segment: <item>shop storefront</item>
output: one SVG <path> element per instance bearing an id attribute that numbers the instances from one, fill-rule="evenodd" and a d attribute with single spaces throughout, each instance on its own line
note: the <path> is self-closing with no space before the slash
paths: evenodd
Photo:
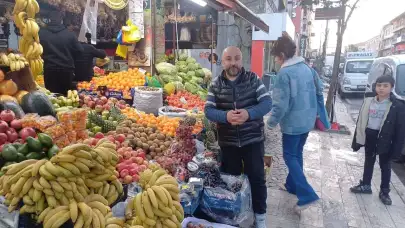
<path id="1" fill-rule="evenodd" d="M 274 69 L 274 59 L 270 54 L 272 43 L 282 36 L 287 36 L 294 41 L 295 37 L 295 28 L 293 23 L 287 12 L 282 13 L 264 14 L 259 14 L 258 17 L 262 19 L 266 23 L 269 25 L 270 29 L 269 33 L 265 33 L 262 31 L 253 31 L 252 36 L 252 70 L 260 76 L 261 76 L 265 73 L 272 72 Z"/>

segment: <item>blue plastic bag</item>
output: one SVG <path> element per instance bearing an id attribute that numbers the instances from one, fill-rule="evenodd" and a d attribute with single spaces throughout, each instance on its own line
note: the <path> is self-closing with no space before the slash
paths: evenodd
<path id="1" fill-rule="evenodd" d="M 247 176 L 243 175 L 239 176 L 234 176 L 226 174 L 221 174 L 221 178 L 226 184 L 228 188 L 218 187 L 204 187 L 202 197 L 200 203 L 200 209 L 207 215 L 216 222 L 229 225 L 243 227 L 250 227 L 254 221 L 254 215 L 252 205 L 251 188 Z M 241 187 L 239 191 L 233 192 L 227 189 L 232 189 L 232 186 L 237 182 L 241 182 Z"/>

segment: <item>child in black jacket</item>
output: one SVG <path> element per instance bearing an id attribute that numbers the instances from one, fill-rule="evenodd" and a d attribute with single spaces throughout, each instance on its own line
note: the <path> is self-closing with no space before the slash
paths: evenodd
<path id="1" fill-rule="evenodd" d="M 361 108 L 358 119 L 354 136 L 352 147 L 354 151 L 358 151 L 363 145 L 365 148 L 365 158 L 363 178 L 357 186 L 350 188 L 351 192 L 356 193 L 361 193 L 372 194 L 371 181 L 375 162 L 378 154 L 379 156 L 379 163 L 381 170 L 381 182 L 379 198 L 386 205 L 391 205 L 392 201 L 389 195 L 390 190 L 391 168 L 391 162 L 392 158 L 399 155 L 404 145 L 405 137 L 405 103 L 401 100 L 397 99 L 391 92 L 396 80 L 390 75 L 384 75 L 376 79 L 376 84 L 375 91 L 377 95 L 372 97 L 366 97 Z"/>

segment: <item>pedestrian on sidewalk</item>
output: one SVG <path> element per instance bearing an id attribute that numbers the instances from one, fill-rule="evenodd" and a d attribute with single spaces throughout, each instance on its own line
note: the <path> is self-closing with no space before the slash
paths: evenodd
<path id="1" fill-rule="evenodd" d="M 391 205 L 392 201 L 389 195 L 390 190 L 391 168 L 391 160 L 400 154 L 404 145 L 405 137 L 405 111 L 404 113 L 405 106 L 404 102 L 396 98 L 391 92 L 395 84 L 395 80 L 392 76 L 392 70 L 388 70 L 385 74 L 376 79 L 375 92 L 367 95 L 360 110 L 352 145 L 353 151 L 358 151 L 361 147 L 365 146 L 365 157 L 363 178 L 357 186 L 350 188 L 351 192 L 356 193 L 372 194 L 371 182 L 375 163 L 377 155 L 379 156 L 379 163 L 381 170 L 381 181 L 379 197 L 383 204 L 387 205 Z"/>
<path id="2" fill-rule="evenodd" d="M 307 181 L 303 171 L 303 149 L 309 133 L 314 127 L 317 115 L 317 106 L 316 87 L 322 87 L 314 84 L 319 82 L 319 78 L 314 79 L 313 70 L 304 62 L 304 58 L 295 56 L 296 50 L 296 46 L 294 42 L 287 37 L 283 36 L 277 40 L 271 52 L 275 57 L 276 64 L 280 65 L 280 69 L 275 80 L 273 92 L 273 106 L 267 123 L 269 128 L 273 128 L 279 123 L 282 134 L 283 157 L 289 172 L 286 182 L 281 188 L 297 196 L 298 200 L 294 210 L 298 213 L 317 201 L 319 197 Z"/>
<path id="3" fill-rule="evenodd" d="M 251 186 L 253 210 L 255 214 L 255 222 L 257 228 L 266 228 L 266 207 L 267 191 L 265 183 L 264 164 L 264 125 L 263 116 L 267 114 L 271 108 L 271 97 L 261 80 L 255 73 L 245 70 L 242 66 L 242 54 L 239 48 L 235 47 L 228 47 L 223 51 L 222 60 L 223 72 L 212 83 L 209 90 L 205 107 L 205 115 L 209 120 L 217 123 L 218 131 L 218 140 L 221 151 L 221 168 L 223 172 L 233 175 L 241 175 L 242 172 L 247 175 Z"/>

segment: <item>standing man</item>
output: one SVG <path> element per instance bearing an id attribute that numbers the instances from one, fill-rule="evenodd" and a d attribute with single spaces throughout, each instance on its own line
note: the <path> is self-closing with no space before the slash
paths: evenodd
<path id="1" fill-rule="evenodd" d="M 263 116 L 267 114 L 271 108 L 271 97 L 260 79 L 255 73 L 247 71 L 242 67 L 242 54 L 239 48 L 235 47 L 229 47 L 224 50 L 222 57 L 223 72 L 213 81 L 209 90 L 205 107 L 205 113 L 207 118 L 212 121 L 217 123 L 218 128 L 219 142 L 221 149 L 221 159 L 223 172 L 233 175 L 241 175 L 242 171 L 247 175 L 251 185 L 253 209 L 255 214 L 256 224 L 256 228 L 266 228 L 265 220 L 267 191 L 265 183 L 264 166 L 264 127 Z"/>
<path id="2" fill-rule="evenodd" d="M 66 95 L 67 90 L 71 89 L 74 76 L 75 65 L 73 60 L 83 52 L 83 48 L 73 33 L 68 31 L 68 30 L 62 23 L 62 15 L 60 11 L 52 11 L 49 15 L 50 22 L 46 28 L 42 28 L 39 33 L 41 44 L 43 47 L 43 53 L 42 57 L 44 60 L 44 77 L 45 87 L 52 92 Z"/>
<path id="3" fill-rule="evenodd" d="M 75 82 L 84 81 L 90 81 L 92 78 L 94 74 L 93 65 L 93 60 L 94 58 L 98 58 L 102 59 L 106 58 L 106 54 L 104 50 L 98 49 L 97 49 L 89 42 L 91 39 L 91 35 L 90 33 L 86 33 L 86 37 L 89 41 L 86 43 L 81 43 L 82 46 L 84 50 L 82 55 L 78 56 L 75 60 Z"/>

